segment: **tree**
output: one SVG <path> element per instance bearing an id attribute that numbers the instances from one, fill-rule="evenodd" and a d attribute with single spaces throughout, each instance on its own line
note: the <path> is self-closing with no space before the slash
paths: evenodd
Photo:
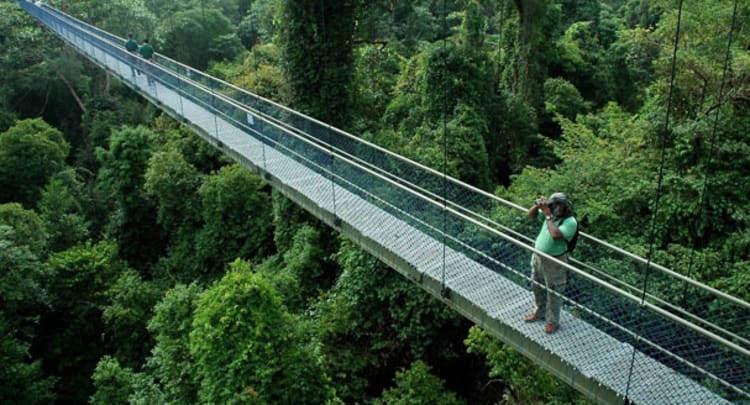
<path id="1" fill-rule="evenodd" d="M 73 176 L 72 172 L 65 175 L 60 175 L 53 177 L 42 193 L 38 206 L 40 217 L 49 239 L 48 244 L 52 252 L 62 251 L 86 240 L 89 235 L 89 222 L 86 217 L 83 204 L 88 203 L 94 205 L 92 201 L 80 201 L 84 185 Z"/>
<path id="2" fill-rule="evenodd" d="M 130 368 L 123 367 L 119 364 L 118 360 L 109 356 L 104 356 L 97 364 L 92 376 L 95 392 L 89 399 L 88 403 L 95 405 L 124 404 L 129 403 L 128 398 L 133 394 L 135 374 Z"/>
<path id="3" fill-rule="evenodd" d="M 302 398 L 311 403 L 323 403 L 333 395 L 326 376 L 315 355 L 316 351 L 305 339 L 305 334 L 299 323 L 286 312 L 276 291 L 261 275 L 251 272 L 249 264 L 238 260 L 233 263 L 229 272 L 215 285 L 202 294 L 197 303 L 190 340 L 190 351 L 195 361 L 195 376 L 200 383 L 199 397 L 202 402 L 223 403 L 238 402 L 283 403 L 294 402 Z"/>
<path id="4" fill-rule="evenodd" d="M 546 80 L 544 84 L 545 102 L 545 108 L 541 127 L 541 131 L 547 136 L 551 138 L 555 138 L 559 137 L 560 131 L 560 127 L 553 121 L 556 113 L 570 120 L 575 120 L 577 114 L 582 114 L 587 111 L 590 103 L 586 102 L 573 84 L 564 79 L 558 78 L 552 78 Z"/>
<path id="5" fill-rule="evenodd" d="M 545 58 L 550 43 L 549 39 L 555 35 L 559 23 L 560 11 L 550 0 L 515 0 L 518 13 L 518 53 L 521 62 L 518 68 L 519 92 L 523 98 L 538 114 L 543 109 L 543 85 L 547 72 Z"/>
<path id="6" fill-rule="evenodd" d="M 412 363 L 409 369 L 396 372 L 395 386 L 384 391 L 380 399 L 376 400 L 375 404 L 409 404 L 422 405 L 435 404 L 456 405 L 464 403 L 456 397 L 455 393 L 445 390 L 444 386 L 444 382 L 430 373 L 430 367 L 420 359 Z"/>
<path id="7" fill-rule="evenodd" d="M 59 5 L 65 8 L 67 12 L 95 26 L 123 37 L 130 33 L 134 34 L 138 40 L 152 36 L 154 29 L 158 22 L 155 15 L 147 8 L 144 0 L 112 0 L 105 2 L 93 0 L 64 1 L 64 3 Z M 62 0 L 52 0 L 53 5 L 57 1 L 63 3 Z"/>
<path id="8" fill-rule="evenodd" d="M 486 355 L 486 360 L 491 369 L 488 378 L 499 378 L 494 381 L 503 385 L 498 389 L 503 395 L 495 400 L 512 398 L 511 403 L 525 404 L 530 403 L 556 403 L 585 404 L 586 402 L 581 395 L 548 372 L 536 366 L 530 361 L 511 348 L 475 326 L 470 329 L 466 343 L 469 353 L 480 353 Z"/>
<path id="9" fill-rule="evenodd" d="M 153 154 L 149 159 L 145 177 L 144 190 L 157 202 L 157 221 L 174 240 L 184 238 L 189 234 L 193 234 L 200 225 L 200 214 L 201 208 L 198 190 L 203 181 L 203 177 L 194 166 L 187 162 L 181 153 L 171 148 Z"/>
<path id="10" fill-rule="evenodd" d="M 144 191 L 144 178 L 149 160 L 155 149 L 154 133 L 145 127 L 140 126 L 135 128 L 124 127 L 112 132 L 108 150 L 97 149 L 98 160 L 103 164 L 98 174 L 97 184 L 115 203 L 116 210 L 110 221 L 110 232 L 117 240 L 120 248 L 119 253 L 136 268 L 143 268 L 148 263 L 153 262 L 162 251 L 164 243 L 163 230 L 157 223 L 157 216 L 155 204 Z"/>
<path id="11" fill-rule="evenodd" d="M 285 22 L 280 33 L 283 71 L 291 87 L 291 105 L 300 111 L 339 128 L 346 128 L 351 122 L 352 83 L 354 68 L 352 48 L 352 40 L 355 24 L 354 15 L 358 0 L 342 0 L 325 7 L 325 3 L 315 0 L 283 0 L 281 20 Z"/>
<path id="12" fill-rule="evenodd" d="M 152 309 L 162 294 L 153 282 L 144 280 L 137 272 L 131 269 L 125 269 L 107 290 L 106 295 L 108 302 L 103 308 L 102 315 L 107 336 L 111 341 L 110 345 L 115 348 L 114 356 L 121 364 L 134 369 L 140 369 L 153 345 L 152 340 L 146 329 L 147 324 L 152 315 Z"/>
<path id="13" fill-rule="evenodd" d="M 30 15 L 24 12 L 13 2 L 1 2 L 0 7 L 0 14 L 7 17 L 0 22 L 0 46 L 4 50 L 0 60 L 0 74 L 4 79 L 0 87 L 0 131 L 4 131 L 13 125 L 13 117 L 40 117 L 67 134 L 69 143 L 75 144 L 71 135 L 75 134 L 81 111 L 85 109 L 83 101 L 90 78 L 83 74 L 84 67 L 81 58 L 75 57 L 73 51 L 67 50 L 51 31 L 45 29 Z"/>
<path id="14" fill-rule="evenodd" d="M 316 324 L 327 366 L 339 397 L 345 402 L 364 402 L 367 398 L 378 397 L 397 369 L 408 366 L 414 359 L 420 359 L 449 362 L 461 349 L 466 327 L 459 315 L 432 298 L 419 288 L 356 246 L 352 241 L 343 240 L 336 258 L 343 270 L 332 290 L 320 300 L 314 311 Z"/>
<path id="15" fill-rule="evenodd" d="M 247 50 L 251 50 L 253 46 L 259 43 L 264 44 L 269 43 L 275 38 L 277 29 L 280 24 L 278 14 L 280 10 L 281 2 L 274 0 L 254 0 L 250 5 L 249 11 L 245 14 L 238 27 L 238 35 Z"/>
<path id="16" fill-rule="evenodd" d="M 0 361 L 3 365 L 0 369 L 0 402 L 7 403 L 42 404 L 52 403 L 55 399 L 53 388 L 56 381 L 55 378 L 45 377 L 43 373 L 40 360 L 30 361 L 28 354 L 30 345 L 19 340 L 15 337 L 17 334 L 5 319 L 4 314 L 0 311 Z"/>
<path id="17" fill-rule="evenodd" d="M 651 32 L 643 28 L 626 29 L 618 30 L 617 39 L 607 51 L 605 63 L 608 69 L 613 73 L 609 75 L 613 82 L 611 83 L 614 100 L 631 112 L 637 111 L 643 104 L 647 87 L 654 79 L 654 60 L 658 57 L 660 50 L 660 45 L 651 38 Z"/>
<path id="18" fill-rule="evenodd" d="M 42 258 L 47 254 L 47 234 L 43 223 L 38 214 L 34 211 L 25 209 L 18 203 L 9 203 L 7 204 L 0 204 L 0 225 L 6 225 L 12 227 L 14 230 L 13 234 L 14 242 L 19 245 L 26 245 L 35 256 Z"/>
<path id="19" fill-rule="evenodd" d="M 330 242 L 337 240 L 332 237 L 322 236 L 323 231 L 307 224 L 301 224 L 286 251 L 269 257 L 256 267 L 255 271 L 267 278 L 280 295 L 284 304 L 290 313 L 300 314 L 309 309 L 311 304 L 315 302 L 319 295 L 330 288 L 336 276 L 336 268 L 335 263 L 330 263 L 333 249 Z"/>
<path id="20" fill-rule="evenodd" d="M 295 203 L 287 198 L 277 190 L 273 190 L 271 194 L 273 215 L 274 237 L 274 241 L 277 251 L 283 254 L 292 248 L 294 237 L 300 228 L 306 225 L 315 225 L 318 223 L 316 219 Z"/>
<path id="21" fill-rule="evenodd" d="M 0 202 L 18 202 L 29 208 L 33 207 L 39 198 L 42 189 L 47 183 L 51 176 L 64 168 L 69 149 L 67 142 L 63 138 L 62 133 L 39 119 L 26 119 L 18 122 L 12 127 L 0 135 Z"/>
<path id="22" fill-rule="evenodd" d="M 189 285 L 178 284 L 166 292 L 154 308 L 154 315 L 148 323 L 148 330 L 153 336 L 156 343 L 152 350 L 152 356 L 148 359 L 147 370 L 160 384 L 165 397 L 170 403 L 197 403 L 198 386 L 195 379 L 195 362 L 190 352 L 189 335 L 192 330 L 193 318 L 198 297 L 202 290 L 196 282 Z"/>
<path id="23" fill-rule="evenodd" d="M 37 256 L 30 250 L 28 246 L 17 238 L 15 229 L 0 223 L 0 266 L 3 270 L 0 274 L 0 315 L 6 327 L 18 335 L 9 335 L 9 337 L 17 338 L 24 342 L 28 342 L 38 334 L 39 315 L 43 310 L 43 306 L 48 305 L 50 301 L 48 291 L 45 287 L 50 273 L 41 264 Z"/>
<path id="24" fill-rule="evenodd" d="M 240 39 L 236 36 L 234 26 L 220 10 L 213 8 L 204 9 L 198 8 L 193 8 L 188 10 L 176 12 L 170 19 L 170 24 L 160 25 L 159 35 L 164 54 L 199 70 L 205 70 L 208 66 L 210 61 L 231 60 L 239 53 L 242 47 Z"/>
<path id="25" fill-rule="evenodd" d="M 116 279 L 125 266 L 118 260 L 114 243 L 102 242 L 95 245 L 88 243 L 51 255 L 46 264 L 51 274 L 48 287 L 51 297 L 51 309 L 42 316 L 40 336 L 38 340 L 39 354 L 48 362 L 47 366 L 52 375 L 59 376 L 61 381 L 56 390 L 60 401 L 84 402 L 94 391 L 90 378 L 98 361 L 108 350 L 106 343 L 101 340 L 104 330 L 102 316 L 107 300 L 106 292 L 112 281 Z"/>
<path id="26" fill-rule="evenodd" d="M 245 258 L 262 257 L 272 249 L 271 208 L 270 196 L 263 190 L 266 186 L 261 180 L 239 165 L 235 164 L 223 168 L 213 175 L 208 177 L 199 189 L 204 225 L 197 237 L 196 254 L 205 274 L 212 275 L 219 274 L 226 264 L 237 258 Z"/>

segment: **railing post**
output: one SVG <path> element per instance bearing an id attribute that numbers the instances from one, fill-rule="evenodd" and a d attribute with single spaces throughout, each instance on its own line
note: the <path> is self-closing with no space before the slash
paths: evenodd
<path id="1" fill-rule="evenodd" d="M 211 107 L 214 120 L 214 123 L 215 137 L 217 141 L 220 141 L 218 127 L 218 122 L 216 108 L 217 110 L 216 104 L 215 102 L 216 98 L 212 93 L 211 96 Z"/>
<path id="2" fill-rule="evenodd" d="M 336 226 L 340 226 L 341 221 L 337 214 L 336 203 L 335 176 L 335 172 L 334 163 L 335 155 L 333 152 L 333 146 L 332 127 L 327 123 L 325 128 L 328 133 L 328 140 L 330 157 L 329 164 L 329 169 L 331 182 L 332 196 L 332 206 L 334 218 L 334 222 Z"/>
<path id="3" fill-rule="evenodd" d="M 176 75 L 177 81 L 177 91 L 180 108 L 180 114 L 184 122 L 187 119 L 184 112 L 183 99 L 183 93 L 182 78 L 178 75 L 177 77 Z"/>

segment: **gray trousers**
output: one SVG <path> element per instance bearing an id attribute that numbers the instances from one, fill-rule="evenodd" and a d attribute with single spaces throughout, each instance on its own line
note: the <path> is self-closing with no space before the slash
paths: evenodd
<path id="1" fill-rule="evenodd" d="M 535 315 L 539 318 L 545 318 L 547 323 L 557 325 L 559 322 L 559 317 L 562 301 L 561 295 L 564 293 L 567 282 L 566 268 L 548 259 L 542 257 L 534 253 L 531 260 L 532 276 L 533 281 L 532 286 L 535 302 Z M 566 253 L 555 258 L 566 263 L 568 262 L 569 254 Z"/>

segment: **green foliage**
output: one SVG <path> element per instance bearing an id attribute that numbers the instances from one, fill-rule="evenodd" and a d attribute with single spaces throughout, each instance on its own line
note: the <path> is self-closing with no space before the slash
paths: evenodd
<path id="1" fill-rule="evenodd" d="M 101 148 L 97 152 L 98 158 L 102 164 L 102 168 L 99 174 L 101 185 L 111 190 L 120 201 L 128 208 L 139 205 L 143 197 L 140 192 L 143 185 L 148 160 L 153 152 L 154 146 L 154 133 L 146 127 L 140 126 L 136 128 L 125 127 L 112 133 L 107 151 Z"/>
<path id="2" fill-rule="evenodd" d="M 153 381 L 147 374 L 134 372 L 131 368 L 122 366 L 116 358 L 107 355 L 102 357 L 97 364 L 92 376 L 95 392 L 88 400 L 89 404 L 103 405 L 116 404 L 148 405 L 166 403 L 163 395 Z"/>
<path id="3" fill-rule="evenodd" d="M 90 377 L 98 360 L 107 350 L 107 346 L 101 341 L 104 328 L 102 319 L 103 309 L 108 301 L 106 293 L 112 281 L 116 279 L 125 266 L 117 259 L 115 243 L 103 242 L 95 245 L 88 243 L 52 255 L 46 263 L 52 276 L 48 288 L 50 292 L 52 308 L 42 319 L 44 333 L 40 348 L 52 374 L 61 377 L 57 392 L 60 400 L 81 402 L 86 400 L 93 392 Z"/>
<path id="4" fill-rule="evenodd" d="M 618 72 L 611 72 L 605 68 L 604 59 L 604 52 L 597 36 L 598 32 L 595 25 L 590 21 L 572 23 L 566 30 L 563 36 L 558 39 L 557 46 L 558 55 L 555 62 L 560 65 L 554 67 L 560 70 L 566 79 L 571 82 L 586 99 L 594 100 L 600 105 L 612 99 L 610 76 Z"/>
<path id="5" fill-rule="evenodd" d="M 52 175 L 63 169 L 69 150 L 69 146 L 63 138 L 62 133 L 40 119 L 26 119 L 18 122 L 6 131 L 0 134 L 0 202 L 18 202 L 29 208 L 34 206 L 39 198 L 42 189 L 47 183 Z"/>
<path id="6" fill-rule="evenodd" d="M 294 237 L 301 226 L 314 224 L 318 221 L 303 209 L 294 203 L 279 192 L 275 190 L 271 193 L 272 200 L 274 235 L 274 240 L 277 251 L 284 253 L 288 251 L 292 246 Z"/>
<path id="7" fill-rule="evenodd" d="M 575 120 L 577 114 L 581 114 L 586 112 L 588 106 L 574 85 L 564 79 L 556 78 L 552 79 L 547 79 L 544 84 L 545 102 L 545 111 L 552 114 L 557 113 L 566 118 L 571 120 Z"/>
<path id="8" fill-rule="evenodd" d="M 38 206 L 40 217 L 48 236 L 49 249 L 53 252 L 62 251 L 86 240 L 89 235 L 89 225 L 83 203 L 94 205 L 92 201 L 81 201 L 83 192 L 83 184 L 78 181 L 71 172 L 67 174 L 55 176 L 45 188 L 41 196 Z"/>
<path id="9" fill-rule="evenodd" d="M 251 272 L 249 264 L 238 260 L 232 264 L 229 272 L 215 285 L 202 294 L 197 303 L 190 340 L 190 351 L 195 360 L 195 375 L 200 384 L 199 397 L 203 402 L 216 403 L 238 403 L 242 402 L 269 403 L 285 403 L 294 402 L 302 398 L 311 403 L 324 403 L 331 395 L 326 377 L 313 350 L 305 340 L 299 324 L 286 312 L 276 291 L 261 275 Z"/>
<path id="10" fill-rule="evenodd" d="M 386 383 L 397 369 L 408 366 L 414 359 L 421 358 L 449 359 L 459 352 L 460 339 L 463 335 L 462 324 L 458 315 L 447 308 L 414 285 L 348 240 L 343 240 L 337 258 L 343 272 L 330 292 L 318 305 L 314 312 L 319 335 L 323 345 L 323 351 L 338 395 L 345 402 L 363 402 L 366 398 L 380 395 Z"/>
<path id="11" fill-rule="evenodd" d="M 36 330 L 38 326 L 38 315 L 41 311 L 43 305 L 49 304 L 48 292 L 45 287 L 49 276 L 47 269 L 41 265 L 37 256 L 22 242 L 18 241 L 14 228 L 0 224 L 0 269 L 4 269 L 0 274 L 0 317 L 7 327 L 18 333 L 20 338 L 28 339 L 36 335 Z"/>
<path id="12" fill-rule="evenodd" d="M 163 148 L 165 151 L 172 149 L 179 151 L 185 161 L 194 167 L 202 174 L 209 174 L 219 169 L 231 160 L 218 151 L 214 146 L 203 140 L 200 136 L 196 136 L 189 128 L 182 125 L 178 122 L 166 115 L 162 115 L 153 119 L 152 128 L 157 136 L 159 144 L 164 144 Z"/>
<path id="13" fill-rule="evenodd" d="M 75 158 L 75 165 L 96 172 L 99 168 L 99 163 L 96 158 L 96 149 L 108 147 L 111 130 L 122 125 L 135 126 L 143 124 L 153 115 L 152 111 L 155 107 L 140 100 L 128 98 L 125 85 L 118 86 L 118 82 L 114 82 L 112 93 L 91 95 L 85 102 L 87 110 L 81 117 L 81 136 L 73 146 L 73 154 Z"/>
<path id="14" fill-rule="evenodd" d="M 480 353 L 486 355 L 488 364 L 491 368 L 489 378 L 499 378 L 498 382 L 502 385 L 503 399 L 518 404 L 544 403 L 549 404 L 584 404 L 588 403 L 578 393 L 549 373 L 536 366 L 530 361 L 511 348 L 477 327 L 472 327 L 465 342 L 467 349 L 470 353 Z"/>
<path id="15" fill-rule="evenodd" d="M 60 129 L 68 135 L 68 140 L 75 145 L 71 138 L 79 121 L 80 107 L 74 96 L 84 97 L 90 78 L 84 75 L 81 59 L 77 58 L 58 41 L 50 31 L 44 29 L 29 15 L 21 10 L 15 2 L 5 1 L 0 3 L 0 13 L 3 17 L 0 21 L 0 46 L 3 50 L 0 60 L 0 74 L 3 78 L 0 88 L 0 131 L 5 131 L 14 124 L 13 117 L 41 117 L 47 122 Z"/>
<path id="16" fill-rule="evenodd" d="M 396 88 L 397 94 L 386 111 L 386 125 L 395 125 L 401 134 L 408 134 L 409 140 L 398 151 L 439 171 L 443 171 L 447 146 L 447 173 L 481 188 L 488 188 L 490 183 L 486 141 L 490 139 L 489 123 L 484 113 L 494 107 L 491 89 L 485 84 L 489 78 L 485 69 L 486 59 L 476 56 L 476 52 L 454 46 L 447 47 L 435 45 L 425 52 L 414 57 L 403 70 Z"/>
<path id="17" fill-rule="evenodd" d="M 154 315 L 148 324 L 148 329 L 153 336 L 156 343 L 152 350 L 152 355 L 148 360 L 147 368 L 156 380 L 160 382 L 165 398 L 171 403 L 197 403 L 198 386 L 193 379 L 194 373 L 194 361 L 190 352 L 189 335 L 192 330 L 193 315 L 199 294 L 202 290 L 197 284 L 193 283 L 189 285 L 179 284 L 167 291 L 162 299 L 154 306 Z"/>
<path id="18" fill-rule="evenodd" d="M 63 0 L 51 0 L 50 3 L 58 7 L 62 6 L 69 13 L 85 21 L 106 31 L 112 32 L 122 37 L 126 37 L 131 32 L 139 40 L 150 37 L 158 21 L 151 11 L 146 6 L 144 0 L 112 0 L 104 2 L 93 0 L 69 0 L 62 4 L 56 5 L 57 2 L 63 3 Z"/>
<path id="19" fill-rule="evenodd" d="M 233 59 L 239 52 L 242 45 L 239 38 L 235 35 L 233 25 L 220 10 L 213 8 L 195 8 L 183 11 L 179 11 L 170 16 L 170 23 L 159 26 L 158 37 L 164 54 L 202 71 L 208 66 L 210 61 L 217 61 L 227 59 Z"/>
<path id="20" fill-rule="evenodd" d="M 0 225 L 5 225 L 14 228 L 13 236 L 14 242 L 18 245 L 26 245 L 34 255 L 41 258 L 46 254 L 47 248 L 47 234 L 42 220 L 35 211 L 24 209 L 19 203 L 9 203 L 5 204 L 0 204 Z"/>
<path id="21" fill-rule="evenodd" d="M 326 251 L 329 247 L 325 240 L 328 236 L 312 226 L 305 224 L 298 228 L 293 238 L 291 247 L 282 255 L 285 265 L 284 272 L 289 274 L 296 284 L 293 293 L 300 297 L 296 305 L 286 304 L 292 310 L 301 310 L 306 308 L 307 304 L 318 298 L 319 295 L 330 288 L 336 276 L 335 267 L 329 260 L 331 253 Z"/>
<path id="22" fill-rule="evenodd" d="M 53 389 L 56 379 L 49 377 L 45 377 L 42 371 L 41 360 L 29 360 L 29 345 L 13 337 L 17 334 L 5 319 L 4 314 L 0 311 L 0 362 L 2 366 L 0 370 L 0 403 L 46 404 L 54 402 L 55 398 Z M 0 225 L 0 233 L 4 227 Z"/>
<path id="23" fill-rule="evenodd" d="M 531 108 L 538 113 L 543 110 L 543 84 L 547 74 L 547 67 L 546 58 L 551 52 L 552 42 L 551 40 L 560 28 L 560 20 L 561 16 L 560 6 L 555 4 L 550 0 L 531 0 L 529 1 L 516 1 L 518 16 L 518 35 L 516 47 L 514 51 L 515 56 L 518 60 L 514 80 L 517 80 L 517 91 Z"/>
<path id="24" fill-rule="evenodd" d="M 172 148 L 156 153 L 150 158 L 145 178 L 144 190 L 157 204 L 157 220 L 170 238 L 168 244 L 166 257 L 162 257 L 153 272 L 158 277 L 164 276 L 179 280 L 191 280 L 202 270 L 202 263 L 196 261 L 195 246 L 197 236 L 203 225 L 201 214 L 201 201 L 198 190 L 205 177 L 186 161 L 183 154 Z"/>
<path id="25" fill-rule="evenodd" d="M 201 202 L 204 225 L 197 237 L 197 253 L 200 263 L 204 263 L 206 272 L 215 272 L 221 270 L 228 263 L 239 257 L 244 258 L 263 257 L 271 248 L 272 229 L 271 224 L 271 206 L 270 195 L 262 189 L 266 186 L 261 180 L 239 165 L 235 164 L 223 168 L 205 180 L 199 191 Z"/>
<path id="26" fill-rule="evenodd" d="M 363 38 L 364 43 L 373 43 L 378 42 L 385 43 L 402 56 L 411 57 L 423 45 L 437 39 L 441 33 L 441 18 L 438 14 L 443 15 L 443 8 L 448 15 L 451 11 L 451 4 L 444 3 L 438 4 L 430 1 L 420 0 L 419 1 L 399 2 L 375 1 L 364 2 L 358 9 L 356 37 Z M 447 31 L 457 23 L 451 21 L 450 25 L 446 27 Z M 432 6 L 439 9 L 432 11 Z"/>
<path id="27" fill-rule="evenodd" d="M 146 325 L 152 314 L 152 309 L 162 294 L 153 282 L 143 280 L 137 272 L 131 269 L 124 270 L 105 293 L 109 302 L 104 306 L 102 315 L 105 326 L 105 332 L 111 341 L 111 346 L 115 348 L 114 356 L 121 364 L 136 369 L 142 365 L 153 343 L 146 329 Z"/>
<path id="28" fill-rule="evenodd" d="M 505 184 L 510 183 L 510 176 L 520 172 L 525 165 L 530 164 L 537 166 L 544 166 L 548 159 L 543 152 L 537 151 L 535 155 L 531 153 L 533 149 L 539 142 L 535 113 L 520 97 L 509 92 L 502 92 L 496 96 L 497 101 L 490 117 L 488 136 L 486 140 L 486 146 L 491 174 L 496 183 Z"/>
<path id="29" fill-rule="evenodd" d="M 448 405 L 465 403 L 456 397 L 455 393 L 445 390 L 443 381 L 431 374 L 429 366 L 420 360 L 416 360 L 408 370 L 396 372 L 396 386 L 388 389 L 384 391 L 381 398 L 374 403 L 379 404 L 404 404 L 424 405 L 437 404 L 443 404 Z"/>
<path id="30" fill-rule="evenodd" d="M 626 4 L 622 7 L 622 13 L 629 28 L 634 28 L 638 27 L 646 29 L 653 28 L 660 21 L 665 9 L 665 3 L 655 0 L 627 0 Z"/>
<path id="31" fill-rule="evenodd" d="M 460 104 L 456 107 L 451 119 L 444 128 L 436 127 L 429 132 L 422 134 L 420 133 L 411 140 L 414 145 L 412 149 L 416 155 L 417 160 L 431 167 L 441 171 L 445 167 L 447 174 L 451 176 L 481 189 L 488 189 L 490 185 L 488 157 L 483 136 L 488 133 L 487 123 L 482 116 L 470 107 L 464 104 Z M 447 157 L 447 167 L 443 165 Z M 447 148 L 447 156 L 444 153 Z"/>
<path id="32" fill-rule="evenodd" d="M 241 65 L 234 63 L 218 63 L 213 65 L 209 73 L 232 83 L 239 87 L 271 100 L 278 102 L 285 103 L 289 92 L 288 87 L 279 65 L 279 49 L 273 43 L 255 46 L 243 60 Z"/>
<path id="33" fill-rule="evenodd" d="M 575 123 L 561 117 L 557 118 L 563 130 L 562 140 L 550 142 L 556 154 L 564 161 L 554 170 L 527 168 L 513 179 L 513 184 L 509 190 L 514 201 L 528 201 L 539 195 L 549 194 L 553 190 L 564 190 L 574 201 L 579 218 L 587 218 L 590 232 L 610 238 L 618 234 L 628 234 L 635 238 L 645 237 L 642 231 L 649 219 L 643 210 L 647 207 L 651 184 L 640 176 L 644 173 L 650 173 L 655 169 L 647 144 L 647 135 L 651 128 L 649 123 L 626 113 L 613 103 L 598 115 L 582 117 Z M 629 218 L 629 227 L 622 223 L 623 218 Z"/>
<path id="34" fill-rule="evenodd" d="M 634 111 L 642 105 L 645 94 L 645 87 L 654 80 L 654 68 L 653 63 L 660 51 L 659 44 L 651 39 L 651 31 L 641 28 L 630 29 L 618 31 L 618 38 L 612 45 L 607 53 L 606 58 L 607 69 L 613 72 L 611 76 L 614 100 L 630 111 Z"/>
<path id="35" fill-rule="evenodd" d="M 378 128 L 381 118 L 385 112 L 388 105 L 395 93 L 395 88 L 402 59 L 390 46 L 384 48 L 373 45 L 359 46 L 355 51 L 355 68 L 354 83 L 356 91 L 355 127 L 361 130 Z"/>
<path id="36" fill-rule="evenodd" d="M 458 104 L 463 103 L 474 108 L 479 108 L 490 99 L 491 87 L 487 86 L 489 79 L 487 72 L 482 70 L 484 61 L 474 55 L 473 51 L 451 45 L 447 47 L 436 45 L 425 55 L 424 70 L 420 75 L 418 84 L 423 107 L 428 120 L 440 120 L 443 114 L 450 116 Z"/>
<path id="37" fill-rule="evenodd" d="M 576 22 L 583 21 L 589 21 L 595 24 L 598 24 L 600 16 L 600 12 L 602 7 L 601 2 L 596 0 L 560 0 L 558 1 L 562 6 L 562 21 L 563 26 L 568 26 Z"/>
<path id="38" fill-rule="evenodd" d="M 282 52 L 282 68 L 291 90 L 291 104 L 294 108 L 320 120 L 340 128 L 346 128 L 351 122 L 352 91 L 351 86 L 354 70 L 352 47 L 352 38 L 355 26 L 354 11 L 359 0 L 342 0 L 337 2 L 335 7 L 321 7 L 319 1 L 307 0 L 283 0 L 281 19 L 284 23 L 279 33 Z"/>
<path id="39" fill-rule="evenodd" d="M 163 230 L 156 222 L 157 213 L 154 202 L 148 198 L 144 190 L 145 175 L 149 160 L 155 149 L 154 140 L 156 135 L 146 127 L 139 126 L 135 128 L 124 127 L 112 132 L 108 150 L 99 149 L 96 154 L 103 167 L 98 173 L 97 186 L 114 199 L 116 211 L 111 220 L 109 233 L 117 239 L 121 255 L 136 267 L 140 267 L 154 260 L 161 252 L 163 244 Z"/>
<path id="40" fill-rule="evenodd" d="M 270 42 L 274 39 L 278 25 L 280 24 L 279 14 L 281 3 L 277 0 L 253 0 L 250 6 L 250 9 L 239 24 L 237 32 L 240 39 L 243 45 L 247 50 L 251 50 L 256 44 L 265 44 Z"/>
<path id="41" fill-rule="evenodd" d="M 94 405 L 127 404 L 129 396 L 133 393 L 134 373 L 131 368 L 123 367 L 119 364 L 118 360 L 109 356 L 104 356 L 97 364 L 92 377 L 94 385 L 96 391 L 89 399 L 88 403 Z"/>
<path id="42" fill-rule="evenodd" d="M 157 220 L 168 233 L 174 237 L 179 237 L 185 234 L 194 234 L 200 219 L 200 201 L 198 197 L 198 189 L 203 181 L 203 177 L 194 166 L 187 162 L 181 153 L 173 149 L 169 149 L 164 151 L 156 152 L 149 158 L 148 167 L 144 176 L 145 180 L 144 187 L 145 192 L 157 202 Z"/>

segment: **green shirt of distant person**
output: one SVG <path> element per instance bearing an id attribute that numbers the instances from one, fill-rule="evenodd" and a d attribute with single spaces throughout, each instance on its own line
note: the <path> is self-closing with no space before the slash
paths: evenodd
<path id="1" fill-rule="evenodd" d="M 553 220 L 564 237 L 559 239 L 554 239 L 550 233 L 544 215 L 540 212 L 536 215 L 542 224 L 540 231 L 535 241 L 535 248 L 552 256 L 559 256 L 568 251 L 567 241 L 571 240 L 577 229 L 577 222 L 574 216 L 569 216 L 561 220 L 556 218 Z"/>
<path id="2" fill-rule="evenodd" d="M 124 45 L 127 51 L 131 52 L 135 52 L 138 51 L 138 45 L 136 41 L 131 37 L 127 40 L 126 40 Z"/>
<path id="3" fill-rule="evenodd" d="M 139 48 L 139 52 L 141 56 L 145 59 L 151 60 L 153 56 L 154 52 L 154 51 L 153 47 L 149 44 L 147 40 L 145 40 L 143 45 Z"/>

